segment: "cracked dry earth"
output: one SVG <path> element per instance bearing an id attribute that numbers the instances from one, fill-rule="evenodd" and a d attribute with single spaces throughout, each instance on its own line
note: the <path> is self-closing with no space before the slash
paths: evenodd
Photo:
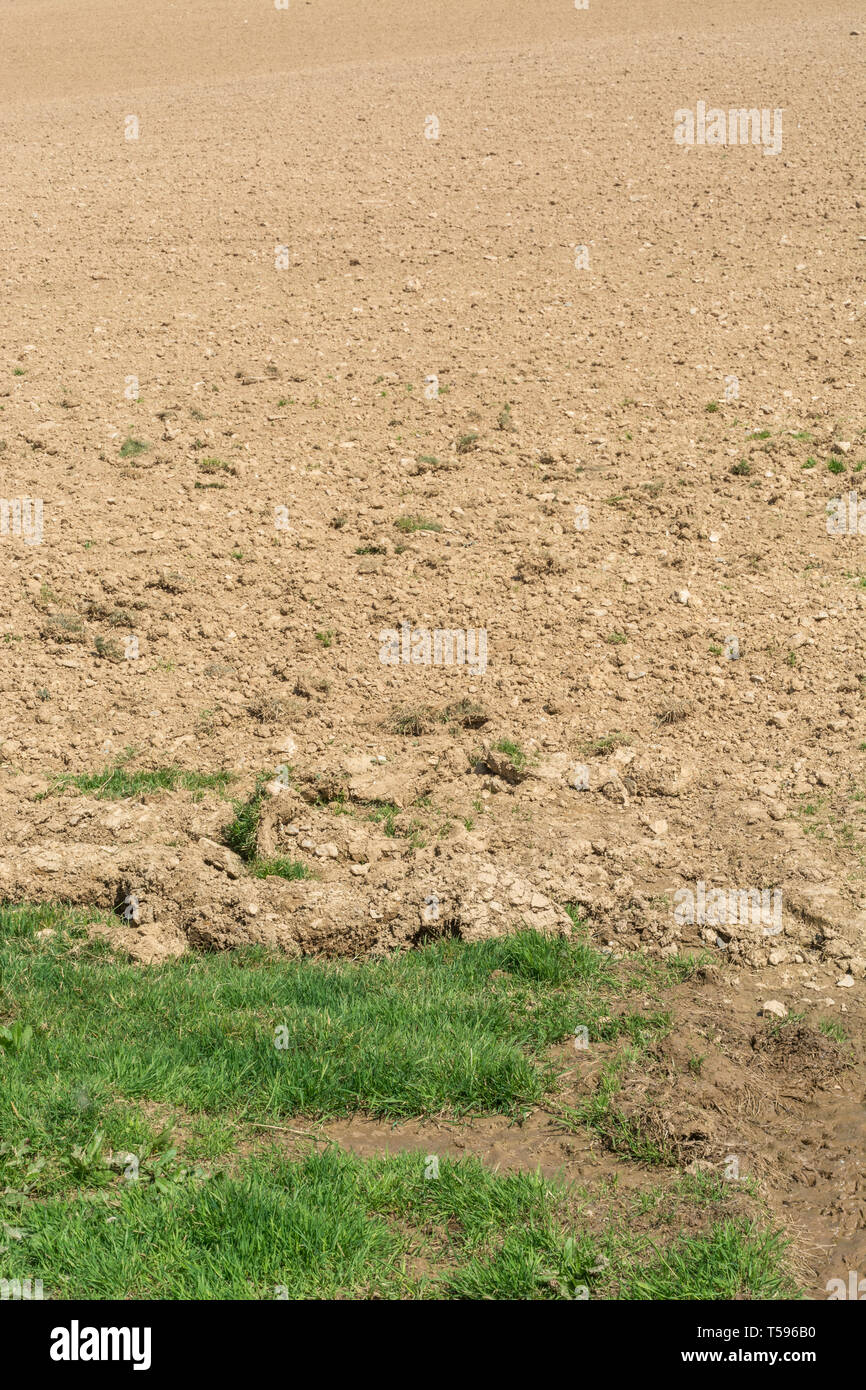
<path id="1" fill-rule="evenodd" d="M 864 538 L 827 531 L 827 507 L 866 477 L 862 129 L 866 24 L 856 5 L 773 0 L 762 6 L 601 2 L 579 12 L 562 0 L 320 5 L 155 0 L 145 16 L 96 0 L 42 0 L 0 11 L 0 120 L 4 151 L 0 460 L 3 496 L 43 499 L 42 544 L 0 536 L 0 895 L 12 901 L 65 901 L 118 911 L 111 942 L 146 966 L 182 953 L 258 941 L 287 951 L 359 955 L 448 933 L 473 941 L 523 925 L 568 932 L 567 904 L 579 904 L 595 941 L 615 954 L 705 951 L 703 976 L 672 993 L 675 1028 L 627 1091 L 628 1105 L 670 1139 L 681 1165 L 718 1165 L 735 1152 L 795 1241 L 810 1296 L 866 1261 L 864 992 L 866 988 Z M 537 1112 L 523 1125 L 331 1125 L 324 1130 L 363 1152 L 438 1141 L 501 1163 L 590 1178 L 613 1161 Z M 232 772 L 231 799 L 262 793 L 257 853 L 290 856 L 310 877 L 258 879 L 225 843 L 230 801 L 216 792 L 163 791 L 111 802 L 57 782 L 123 760 L 126 767 Z M 784 109 L 783 150 L 677 146 L 672 113 L 701 101 Z M 702 882 L 711 890 L 781 890 L 781 930 L 679 921 L 674 894 Z M 382 664 L 384 634 L 403 627 L 487 633 L 483 665 Z M 576 1097 L 591 1089 L 597 1058 L 567 1083 Z M 844 1047 L 819 1029 L 822 1018 L 844 1030 Z"/>

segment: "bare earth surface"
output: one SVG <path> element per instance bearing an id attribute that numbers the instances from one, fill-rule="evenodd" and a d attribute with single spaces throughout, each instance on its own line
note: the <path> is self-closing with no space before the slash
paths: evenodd
<path id="1" fill-rule="evenodd" d="M 0 535 L 0 896 L 118 907 L 134 893 L 141 921 L 118 924 L 113 940 L 144 963 L 248 941 L 351 956 L 448 932 L 473 940 L 522 925 L 568 931 L 567 902 L 582 906 L 595 940 L 615 952 L 706 950 L 704 981 L 676 995 L 677 1025 L 632 1105 L 655 1113 L 686 1167 L 740 1154 L 798 1245 L 807 1291 L 866 1264 L 866 1059 L 862 1038 L 866 984 L 865 536 L 827 532 L 827 506 L 866 480 L 863 122 L 866 20 L 856 4 L 605 3 L 365 0 L 215 0 L 135 6 L 95 0 L 3 0 L 0 10 L 2 360 L 0 366 L 0 492 L 43 500 L 42 544 Z M 302 861 L 314 877 L 255 879 L 222 842 L 231 807 L 218 793 L 175 790 L 115 802 L 54 790 L 58 774 L 99 771 L 122 758 L 128 767 L 229 771 L 240 799 L 267 773 L 258 852 Z M 587 1179 L 603 1160 L 587 1141 L 561 1137 L 539 1112 L 521 1130 L 493 1120 L 449 1130 L 453 1151 Z M 784 110 L 782 150 L 675 144 L 674 111 L 698 104 Z M 673 894 L 700 883 L 727 890 L 781 890 L 781 929 L 678 921 Z M 379 660 L 387 631 L 484 631 L 486 659 L 461 665 Z M 429 1127 L 358 1123 L 326 1130 L 360 1152 L 426 1144 Z M 804 1019 L 773 1033 L 767 1001 Z M 841 1025 L 846 1048 L 819 1031 L 820 1018 Z"/>

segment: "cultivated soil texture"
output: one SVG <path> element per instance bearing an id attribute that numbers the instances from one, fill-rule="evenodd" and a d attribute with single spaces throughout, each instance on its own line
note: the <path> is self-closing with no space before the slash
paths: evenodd
<path id="1" fill-rule="evenodd" d="M 866 659 L 866 271 L 863 127 L 866 18 L 856 4 L 771 0 L 762 5 L 550 0 L 375 1 L 156 0 L 145 9 L 97 0 L 30 0 L 0 7 L 0 129 L 3 143 L 0 494 L 41 500 L 41 538 L 0 534 L 0 899 L 94 908 L 94 932 L 143 971 L 192 953 L 262 945 L 286 954 L 361 957 L 449 936 L 476 943 L 523 928 L 569 936 L 576 921 L 613 961 L 702 953 L 699 970 L 665 998 L 674 1024 L 624 1080 L 622 1109 L 665 1155 L 665 1171 L 750 1176 L 787 1235 L 805 1296 L 824 1299 L 828 1280 L 866 1269 Z M 630 1191 L 647 1180 L 640 1158 L 539 1108 L 517 1125 L 504 1118 L 328 1121 L 321 1132 L 363 1156 L 417 1147 L 587 1181 L 616 1172 Z M 699 105 L 783 110 L 782 148 L 676 144 L 674 112 Z M 682 913 L 696 885 L 779 904 L 761 919 Z M 557 1052 L 568 1106 L 592 1094 L 605 1048 Z"/>

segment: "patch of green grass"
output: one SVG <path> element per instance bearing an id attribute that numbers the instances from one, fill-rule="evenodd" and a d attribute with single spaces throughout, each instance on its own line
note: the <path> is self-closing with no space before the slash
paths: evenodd
<path id="1" fill-rule="evenodd" d="M 303 862 L 279 855 L 259 858 L 257 838 L 264 796 L 264 785 L 271 780 L 272 773 L 259 773 L 252 792 L 246 800 L 233 802 L 233 817 L 222 833 L 223 842 L 244 860 L 252 877 L 260 878 L 279 877 L 295 881 L 313 877 L 313 873 Z"/>
<path id="2" fill-rule="evenodd" d="M 837 475 L 846 472 L 846 465 L 844 459 L 835 458 L 828 460 L 827 469 L 831 474 Z"/>
<path id="3" fill-rule="evenodd" d="M 616 731 L 610 734 L 590 740 L 580 745 L 579 751 L 582 756 L 604 756 L 614 751 L 617 747 L 630 744 L 630 737 L 620 732 Z"/>
<path id="4" fill-rule="evenodd" d="M 443 528 L 441 524 L 435 521 L 420 517 L 406 516 L 400 516 L 394 522 L 394 527 L 407 535 L 418 531 L 441 532 Z"/>
<path id="5" fill-rule="evenodd" d="M 129 770 L 122 762 L 116 762 L 108 767 L 92 773 L 74 774 L 63 773 L 56 776 L 49 791 L 42 796 L 60 793 L 71 787 L 83 794 L 93 794 L 99 799 L 122 799 L 162 791 L 181 789 L 196 792 L 207 790 L 224 790 L 234 778 L 230 772 L 204 773 L 173 767 L 150 769 Z"/>
<path id="6" fill-rule="evenodd" d="M 35 1029 L 29 1047 L 5 1060 L 3 1090 L 20 1114 L 7 1135 L 67 1151 L 100 1128 L 113 1143 L 133 1147 L 120 1096 L 276 1123 L 280 1116 L 369 1114 L 398 1117 L 442 1111 L 517 1114 L 555 1086 L 556 1070 L 546 1054 L 548 1046 L 586 1025 L 590 1039 L 635 1033 L 638 1015 L 612 1018 L 612 1002 L 627 985 L 603 956 L 579 939 L 547 938 L 528 931 L 471 945 L 448 938 L 407 953 L 346 963 L 232 952 L 180 959 L 145 971 L 113 960 L 101 943 L 82 941 L 81 925 L 94 914 L 56 912 L 56 936 L 37 941 L 35 931 L 54 923 L 44 909 L 0 908 L 0 1014 Z M 72 1099 L 79 1090 L 91 1099 L 81 1114 Z M 655 1013 L 641 1025 L 651 1032 L 663 1025 Z M 491 972 L 504 972 L 491 989 Z"/>
<path id="7" fill-rule="evenodd" d="M 704 410 L 708 413 L 716 413 L 719 409 L 719 403 L 714 400 L 707 403 Z"/>
<path id="8" fill-rule="evenodd" d="M 647 1126 L 640 1116 L 627 1114 L 614 1102 L 623 1085 L 624 1073 L 640 1062 L 651 1035 L 646 1029 L 646 1020 L 639 1018 L 633 1022 L 634 1045 L 620 1051 L 604 1065 L 593 1093 L 575 1106 L 562 1106 L 559 1119 L 565 1128 L 573 1131 L 588 1128 L 596 1133 L 612 1152 L 626 1155 L 634 1161 L 653 1166 L 673 1165 L 677 1161 L 664 1132 L 656 1132 Z M 655 1021 L 656 1028 L 664 1028 L 669 1020 L 663 1016 Z"/>
<path id="9" fill-rule="evenodd" d="M 325 649 L 329 648 L 333 645 L 336 634 L 334 630 L 329 630 L 316 631 L 315 638 Z"/>
<path id="10" fill-rule="evenodd" d="M 803 470 L 808 470 L 817 467 L 817 460 L 813 457 L 808 457 L 806 461 L 801 466 Z"/>
<path id="11" fill-rule="evenodd" d="M 270 778 L 270 774 L 262 773 L 257 778 L 253 792 L 246 800 L 233 802 L 234 815 L 232 821 L 223 829 L 223 840 L 226 845 L 246 861 L 254 859 L 257 852 L 257 837 L 265 784 Z"/>
<path id="12" fill-rule="evenodd" d="M 628 641 L 626 634 L 617 630 L 613 630 L 604 640 L 609 644 L 614 645 L 623 644 Z"/>
<path id="13" fill-rule="evenodd" d="M 731 467 L 730 471 L 732 475 L 739 476 L 749 476 L 752 471 L 751 465 L 747 460 L 743 459 Z"/>
<path id="14" fill-rule="evenodd" d="M 632 1301 L 696 1301 L 749 1299 L 758 1300 L 777 1300 L 798 1297 L 797 1287 L 786 1265 L 784 1239 L 778 1231 L 762 1230 L 755 1221 L 740 1219 L 715 1223 L 707 1233 L 681 1237 L 646 1262 L 636 1258 L 626 1261 L 614 1272 L 614 1289 L 609 1296 Z"/>
<path id="15" fill-rule="evenodd" d="M 847 1045 L 851 1041 L 841 1024 L 836 1021 L 825 1018 L 821 1018 L 818 1022 L 818 1028 L 823 1035 L 841 1044 Z"/>
<path id="16" fill-rule="evenodd" d="M 145 441 L 129 436 L 124 442 L 120 449 L 120 457 L 125 458 L 133 458 L 149 451 L 150 445 Z"/>
<path id="17" fill-rule="evenodd" d="M 117 663 L 124 661 L 124 651 L 119 644 L 112 639 L 107 639 L 98 634 L 94 640 L 94 648 L 97 655 L 104 659 Z"/>
<path id="18" fill-rule="evenodd" d="M 475 448 L 479 437 L 478 432 L 470 431 L 458 437 L 454 446 L 456 453 L 460 455 L 470 452 Z"/>
<path id="19" fill-rule="evenodd" d="M 53 907 L 0 909 L 1 1005 L 33 1020 L 16 1019 L 11 1029 L 32 1029 L 25 1046 L 0 1053 L 10 1120 L 0 1144 L 0 1211 L 21 1234 L 4 1253 L 4 1278 L 43 1278 L 48 1298 L 443 1298 L 477 1299 L 782 1297 L 793 1291 L 778 1238 L 730 1214 L 731 1188 L 717 1179 L 689 1178 L 641 1194 L 642 1232 L 632 1228 L 631 1211 L 605 1213 L 587 1229 L 588 1198 L 534 1173 L 494 1173 L 477 1162 L 413 1153 L 365 1161 L 331 1146 L 301 1159 L 287 1158 L 270 1135 L 284 1114 L 372 1109 L 377 1114 L 513 1110 L 515 1103 L 556 1080 L 540 1049 L 596 1010 L 606 1010 L 605 1031 L 617 982 L 608 963 L 583 943 L 525 934 L 472 945 L 451 941 L 376 961 L 332 963 L 276 959 L 259 950 L 184 960 L 147 970 L 115 961 L 103 945 L 86 942 L 82 925 L 95 914 Z M 702 1211 L 706 1230 L 669 1243 L 680 1211 Z M 192 1110 L 188 1134 L 173 1135 L 178 1120 L 155 1114 L 154 1101 Z M 288 1043 L 280 1052 L 273 1044 L 275 1017 L 284 1023 Z M 34 933 L 49 924 L 57 935 L 38 941 Z"/>
<path id="20" fill-rule="evenodd" d="M 294 860 L 286 856 L 274 856 L 264 859 L 254 859 L 250 866 L 250 872 L 252 876 L 257 878 L 278 877 L 289 880 L 303 880 L 312 877 L 311 871 L 303 862 Z"/>
<path id="21" fill-rule="evenodd" d="M 503 753 L 508 757 L 516 771 L 521 771 L 526 767 L 527 757 L 520 745 L 512 740 L 503 737 L 493 746 L 496 751 Z"/>
<path id="22" fill-rule="evenodd" d="M 396 821 L 401 812 L 400 807 L 393 803 L 379 802 L 373 804 L 373 808 L 366 817 L 368 821 L 382 825 L 386 836 L 393 838 L 397 835 Z"/>
<path id="23" fill-rule="evenodd" d="M 366 960 L 285 959 L 259 948 L 184 958 L 146 969 L 114 958 L 104 942 L 88 940 L 85 924 L 111 915 L 85 908 L 6 906 L 0 913 L 0 1072 L 5 1114 L 0 1150 L 0 1219 L 21 1234 L 5 1244 L 4 1278 L 43 1278 L 46 1297 L 109 1299 L 414 1298 L 471 1300 L 784 1298 L 796 1295 L 779 1234 L 743 1214 L 745 1187 L 702 1175 L 678 1178 L 623 1201 L 614 1190 L 583 1193 L 535 1173 L 499 1173 L 468 1157 L 455 1162 L 433 1152 L 363 1160 L 330 1144 L 321 1152 L 290 1158 L 277 1134 L 308 1133 L 285 1125 L 284 1116 L 521 1113 L 557 1089 L 558 1073 L 548 1049 L 584 1024 L 592 1041 L 627 1040 L 617 1071 L 669 1025 L 664 1015 L 616 1010 L 624 993 L 687 976 L 693 961 L 643 966 L 637 981 L 581 938 L 550 938 L 529 931 L 474 944 L 443 938 L 419 950 Z M 624 1151 L 655 1161 L 637 1129 L 625 1135 Z"/>
<path id="24" fill-rule="evenodd" d="M 535 1173 L 493 1173 L 477 1160 L 408 1154 L 366 1161 L 331 1146 L 294 1162 L 273 1149 L 245 1161 L 240 1175 L 178 1172 L 170 1167 L 160 1184 L 118 1179 L 110 1193 L 97 1190 L 27 1205 L 22 1239 L 9 1243 L 9 1277 L 25 1278 L 40 1270 L 49 1298 L 219 1300 L 404 1299 L 533 1301 L 601 1297 L 668 1300 L 790 1297 L 794 1292 L 780 1236 L 744 1219 L 710 1219 L 706 1231 L 659 1245 L 610 1223 L 598 1234 L 585 1233 L 570 1190 Z M 689 1198 L 666 1204 L 661 1196 L 652 1209 L 663 1226 L 667 1206 L 685 1206 Z"/>

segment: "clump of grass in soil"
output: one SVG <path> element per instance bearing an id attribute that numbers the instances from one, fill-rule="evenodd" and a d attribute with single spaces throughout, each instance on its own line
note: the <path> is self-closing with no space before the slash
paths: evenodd
<path id="1" fill-rule="evenodd" d="M 479 436 L 477 432 L 468 432 L 459 437 L 456 441 L 454 447 L 457 454 L 464 454 L 473 450 L 476 446 Z"/>
<path id="2" fill-rule="evenodd" d="M 587 741 L 580 745 L 579 751 L 583 757 L 607 755 L 614 751 L 617 747 L 630 744 L 631 738 L 619 731 Z"/>
<path id="3" fill-rule="evenodd" d="M 490 717 L 484 707 L 477 701 L 468 698 L 464 698 L 445 706 L 438 717 L 445 722 L 453 722 L 465 728 L 474 729 L 482 727 L 488 721 Z"/>
<path id="4" fill-rule="evenodd" d="M 129 436 L 124 442 L 119 451 L 121 458 L 133 458 L 149 451 L 150 445 L 145 441 Z"/>
<path id="5" fill-rule="evenodd" d="M 404 736 L 420 736 L 430 732 L 435 726 L 435 717 L 429 707 L 398 708 L 386 721 L 386 726 L 391 732 Z"/>
<path id="6" fill-rule="evenodd" d="M 44 621 L 41 627 L 42 635 L 55 641 L 59 642 L 82 643 L 86 641 L 86 631 L 84 623 L 77 615 L 60 612 L 52 612 Z"/>
<path id="7" fill-rule="evenodd" d="M 312 871 L 301 861 L 297 861 L 285 856 L 259 857 L 257 839 L 266 782 L 271 780 L 272 774 L 263 773 L 258 776 L 252 793 L 246 800 L 233 802 L 234 817 L 223 831 L 223 842 L 244 860 L 251 875 L 256 878 L 279 877 L 291 880 L 300 880 L 312 877 Z"/>
<path id="8" fill-rule="evenodd" d="M 419 737 L 429 733 L 439 724 L 455 724 L 463 728 L 475 729 L 483 726 L 490 718 L 481 703 L 465 697 L 441 708 L 438 712 L 428 706 L 399 707 L 385 720 L 385 726 L 391 732 L 409 737 Z"/>
<path id="9" fill-rule="evenodd" d="M 215 474 L 221 472 L 234 476 L 236 473 L 236 467 L 232 464 L 214 457 L 206 457 L 198 461 L 198 469 L 206 474 Z"/>
<path id="10" fill-rule="evenodd" d="M 394 527 L 407 535 L 418 531 L 441 532 L 443 528 L 441 524 L 435 521 L 420 517 L 406 516 L 400 516 L 394 522 Z"/>
<path id="11" fill-rule="evenodd" d="M 495 751 L 505 754 L 517 772 L 525 769 L 527 762 L 527 757 L 521 746 L 512 740 L 503 738 L 493 745 Z"/>
<path id="12" fill-rule="evenodd" d="M 663 702 L 656 711 L 656 717 L 659 725 L 666 726 L 683 721 L 688 718 L 692 711 L 691 706 L 688 701 L 676 698 L 672 698 Z"/>
<path id="13" fill-rule="evenodd" d="M 94 640 L 94 648 L 97 655 L 102 658 L 117 663 L 124 661 L 124 651 L 117 642 L 112 639 L 97 635 Z"/>
<path id="14" fill-rule="evenodd" d="M 174 767 L 131 770 L 125 766 L 126 759 L 122 759 L 97 772 L 76 774 L 63 773 L 56 776 L 47 795 L 56 794 L 72 788 L 82 794 L 92 794 L 98 799 L 122 799 L 156 792 L 180 789 L 196 792 L 211 790 L 223 791 L 233 779 L 233 774 L 227 772 L 205 773 Z"/>

